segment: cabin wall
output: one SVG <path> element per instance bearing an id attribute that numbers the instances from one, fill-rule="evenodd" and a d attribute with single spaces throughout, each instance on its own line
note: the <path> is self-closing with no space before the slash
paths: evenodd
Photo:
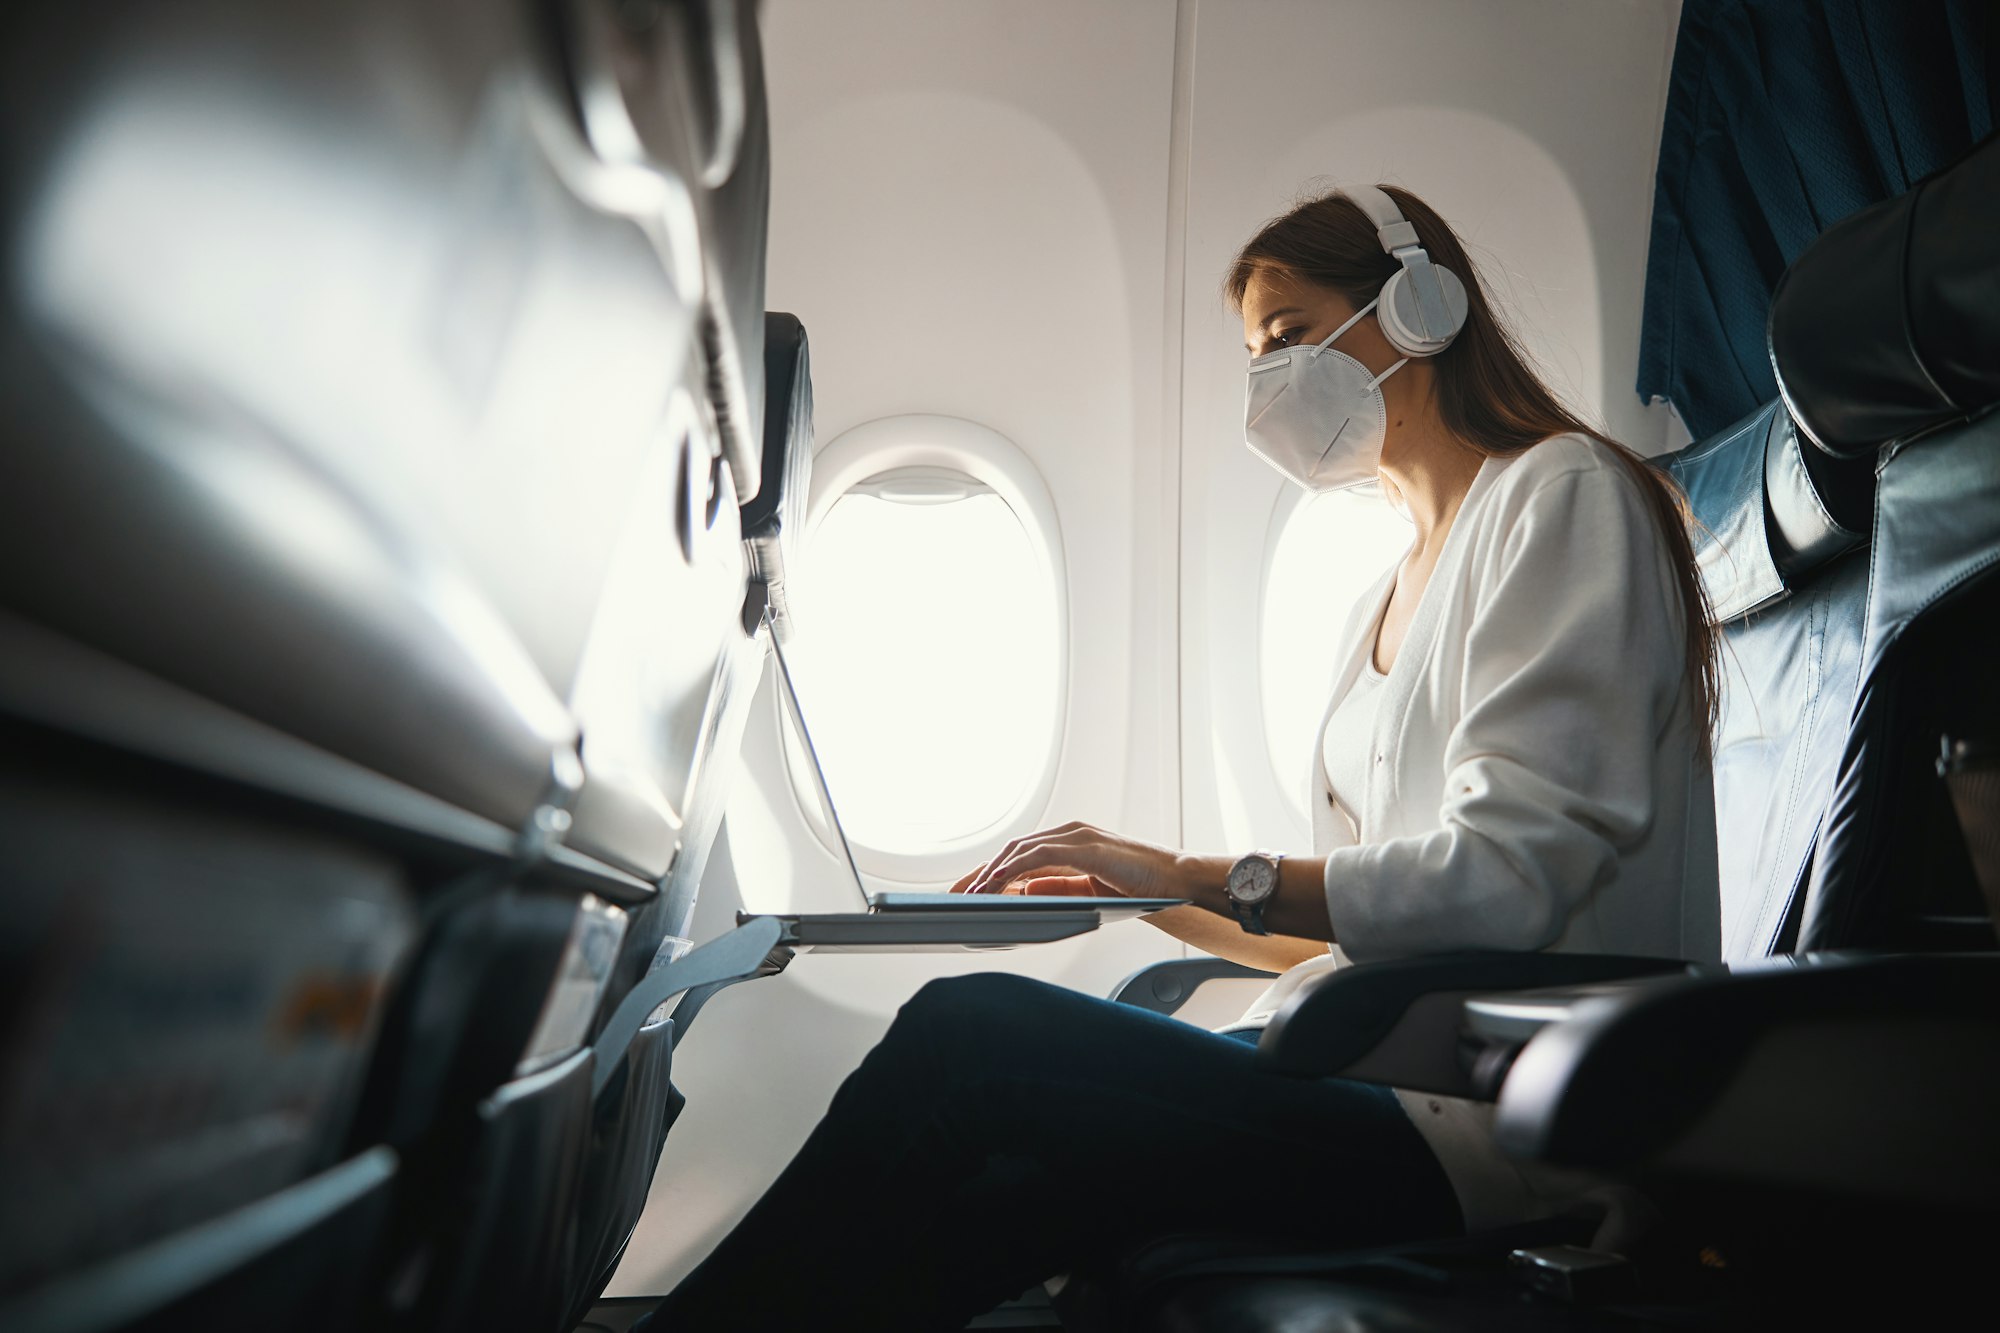
<path id="1" fill-rule="evenodd" d="M 812 339 L 819 442 L 879 417 L 918 412 L 964 417 L 1000 432 L 1034 463 L 1055 501 L 1068 584 L 1069 675 L 1060 756 L 1042 824 L 1078 817 L 1161 842 L 1218 850 L 1306 846 L 1304 829 L 1264 748 L 1255 658 L 1263 558 L 1289 501 L 1282 481 L 1241 446 L 1242 329 L 1217 292 L 1233 249 L 1306 188 L 1360 179 L 1405 184 L 1453 219 L 1556 386 L 1622 439 L 1650 453 L 1673 443 L 1671 419 L 1633 396 L 1651 181 L 1678 0 L 1407 0 L 1380 5 L 1262 0 L 954 0 L 769 0 L 764 10 L 774 140 L 769 305 L 799 314 Z M 775 1176 L 900 1002 L 930 977 L 976 970 L 1011 970 L 1101 994 L 1133 968 L 1181 949 L 1156 931 L 1130 923 L 1075 941 L 995 955 L 800 957 L 783 976 L 733 988 L 715 1000 L 676 1059 L 688 1098 L 611 1295 L 664 1292 L 694 1264 Z M 701 895 L 696 937 L 726 930 L 735 911 L 838 906 L 840 868 L 801 814 L 765 697 L 746 741 L 746 770 Z"/>

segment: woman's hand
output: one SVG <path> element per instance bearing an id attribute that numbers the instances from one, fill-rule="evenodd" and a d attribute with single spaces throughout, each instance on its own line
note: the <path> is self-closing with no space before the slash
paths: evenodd
<path id="1" fill-rule="evenodd" d="M 1013 840 L 989 862 L 959 880 L 951 891 L 966 893 L 1010 893 L 1065 896 L 1192 897 L 1182 856 L 1174 850 L 1114 834 L 1077 821 Z"/>

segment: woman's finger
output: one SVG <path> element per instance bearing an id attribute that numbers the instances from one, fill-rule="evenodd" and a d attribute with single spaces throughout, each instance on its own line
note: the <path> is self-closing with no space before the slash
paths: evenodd
<path id="1" fill-rule="evenodd" d="M 1010 841 L 981 867 L 963 891 L 969 893 L 980 893 L 993 891 L 1001 886 L 1005 881 L 995 882 L 993 873 L 995 868 L 1018 853 L 1027 842 L 1038 835 L 1030 834 Z"/>
<path id="2" fill-rule="evenodd" d="M 985 883 L 1004 884 L 1032 875 L 1067 875 L 1080 873 L 1093 877 L 1111 894 L 1130 897 L 1176 896 L 1176 857 L 1171 850 L 1102 831 L 1087 825 L 1078 825 L 1071 832 L 1054 834 L 1021 848 L 1007 858 L 997 860 L 987 868 Z"/>
<path id="3" fill-rule="evenodd" d="M 1050 841 L 1026 848 L 989 868 L 988 881 L 1003 885 L 1028 876 L 1035 872 L 1091 876 L 1103 881 L 1116 892 L 1123 893 L 1124 889 L 1103 843 L 1080 842 L 1064 839 Z"/>
<path id="4" fill-rule="evenodd" d="M 1086 825 L 1073 821 L 1067 824 L 1025 835 L 1011 841 L 981 869 L 965 891 L 972 893 L 992 892 L 1004 887 L 1015 875 L 1001 873 L 1001 867 L 1017 861 L 1021 854 L 1033 847 L 1073 841 L 1093 835 L 1096 831 Z"/>
<path id="5" fill-rule="evenodd" d="M 1088 875 L 1041 875 L 1018 881 L 1009 888 L 1025 896 L 1088 897 L 1109 896 L 1099 891 L 1097 879 Z"/>

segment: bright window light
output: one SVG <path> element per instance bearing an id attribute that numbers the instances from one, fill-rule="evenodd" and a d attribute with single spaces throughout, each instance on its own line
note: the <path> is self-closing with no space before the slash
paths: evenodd
<path id="1" fill-rule="evenodd" d="M 1061 669 L 1058 593 L 1029 531 L 1004 499 L 970 476 L 939 468 L 907 468 L 869 478 L 836 499 L 812 532 L 794 581 L 797 687 L 842 822 L 854 843 L 888 853 L 921 854 L 980 835 L 1008 818 L 1045 775 L 1055 740 Z"/>
<path id="2" fill-rule="evenodd" d="M 1280 519 L 1265 575 L 1261 641 L 1261 690 L 1268 751 L 1283 790 L 1297 812 L 1308 819 L 1314 742 L 1331 688 L 1339 636 L 1356 601 L 1406 551 L 1412 539 L 1412 526 L 1371 489 L 1308 497 Z"/>

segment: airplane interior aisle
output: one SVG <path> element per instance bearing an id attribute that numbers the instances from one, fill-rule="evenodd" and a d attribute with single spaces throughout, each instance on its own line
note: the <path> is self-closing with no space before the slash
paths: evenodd
<path id="1" fill-rule="evenodd" d="M 764 17 L 772 90 L 771 307 L 798 312 L 813 335 L 818 513 L 834 485 L 895 464 L 857 426 L 915 414 L 962 418 L 997 434 L 1052 495 L 1068 600 L 1069 670 L 1053 781 L 1007 833 L 1073 818 L 1195 849 L 1307 844 L 1304 749 L 1325 683 L 1309 665 L 1273 681 L 1260 662 L 1328 661 L 1348 604 L 1408 544 L 1407 526 L 1332 494 L 1311 507 L 1241 446 L 1241 337 L 1219 291 L 1228 260 L 1245 237 L 1304 192 L 1349 178 L 1397 182 L 1431 198 L 1469 237 L 1539 357 L 1583 410 L 1647 453 L 1674 446 L 1670 414 L 1631 395 L 1653 165 L 1678 3 L 1554 0 L 1469 10 L 1448 0 L 1383 8 L 1218 1 L 1089 5 L 1065 13 L 1059 37 L 1008 0 L 940 6 L 916 0 L 771 0 Z M 682 1059 L 692 1097 L 611 1292 L 665 1291 L 767 1185 L 893 1012 L 926 979 L 975 969 L 1016 971 L 1104 995 L 1133 968 L 1183 949 L 1135 923 L 982 960 L 963 956 L 801 957 L 780 978 L 720 998 Z M 837 905 L 840 863 L 809 827 L 777 743 L 775 703 L 759 698 L 720 855 L 704 885 L 695 937 L 722 928 L 731 912 Z M 951 854 L 858 850 L 864 873 L 948 884 L 1003 838 L 996 831 Z M 1009 656 L 1018 636 L 999 618 L 938 655 Z M 1189 1017 L 1228 1022 L 1262 987 L 1211 985 Z M 935 696 L 950 708 L 982 708 L 977 691 L 946 679 Z M 785 1072 L 767 1083 L 730 1076 L 746 1065 Z M 1300 587 L 1307 558 L 1340 571 Z M 914 708 L 879 729 L 930 726 Z M 840 754 L 826 755 L 841 800 Z"/>
<path id="2" fill-rule="evenodd" d="M 0 11 L 0 1333 L 848 1333 L 1060 1327 L 1083 1333 L 1519 1333 L 1959 1327 L 1990 1303 L 2000 1202 L 2000 10 L 1971 0 L 112 0 Z"/>

